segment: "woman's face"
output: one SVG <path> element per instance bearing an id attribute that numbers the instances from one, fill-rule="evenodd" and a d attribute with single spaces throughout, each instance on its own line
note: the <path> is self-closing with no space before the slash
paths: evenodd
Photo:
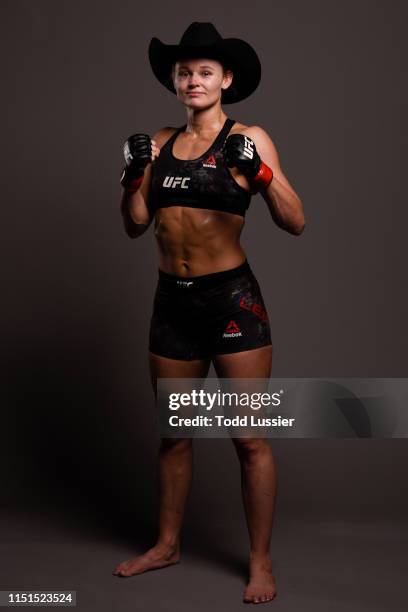
<path id="1" fill-rule="evenodd" d="M 205 107 L 217 101 L 221 96 L 221 90 L 226 89 L 232 82 L 233 74 L 230 70 L 224 71 L 222 64 L 215 60 L 204 58 L 201 59 L 179 60 L 173 67 L 172 78 L 177 97 L 181 102 L 187 106 L 195 108 L 200 108 Z"/>

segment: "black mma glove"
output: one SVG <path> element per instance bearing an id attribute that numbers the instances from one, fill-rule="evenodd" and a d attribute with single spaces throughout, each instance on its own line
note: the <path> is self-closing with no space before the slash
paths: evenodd
<path id="1" fill-rule="evenodd" d="M 249 180 L 253 184 L 259 188 L 266 188 L 272 180 L 273 176 L 272 169 L 267 166 L 261 159 L 256 149 L 255 144 L 251 138 L 242 134 L 231 134 L 225 141 L 222 150 L 226 163 L 228 167 L 237 167 Z"/>
<path id="2" fill-rule="evenodd" d="M 147 164 L 151 162 L 152 150 L 152 143 L 149 135 L 139 133 L 131 136 L 126 140 L 123 147 L 123 151 L 126 165 L 122 172 L 121 179 L 121 184 L 129 191 L 136 191 L 139 187 L 143 179 L 144 171 Z"/>

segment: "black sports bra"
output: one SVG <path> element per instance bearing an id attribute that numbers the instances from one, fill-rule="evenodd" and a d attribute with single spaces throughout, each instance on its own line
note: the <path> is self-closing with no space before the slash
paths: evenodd
<path id="1" fill-rule="evenodd" d="M 225 163 L 221 150 L 224 142 L 235 120 L 227 118 L 216 139 L 207 151 L 197 159 L 191 160 L 182 160 L 174 157 L 172 150 L 174 141 L 179 133 L 185 130 L 186 125 L 179 127 L 161 148 L 159 155 L 152 164 L 152 179 L 149 197 L 149 206 L 153 212 L 160 208 L 170 207 L 176 205 L 195 208 L 200 208 L 228 212 L 244 216 L 251 199 L 251 193 L 236 182 Z"/>

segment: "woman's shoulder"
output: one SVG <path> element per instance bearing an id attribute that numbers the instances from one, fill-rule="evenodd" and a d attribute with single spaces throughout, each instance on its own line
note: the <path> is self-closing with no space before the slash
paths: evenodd
<path id="1" fill-rule="evenodd" d="M 240 122 L 236 121 L 231 128 L 229 133 L 232 134 L 237 133 L 241 133 L 249 136 L 254 135 L 262 136 L 268 134 L 263 128 L 258 125 L 247 125 Z"/>
<path id="2" fill-rule="evenodd" d="M 253 140 L 257 148 L 268 149 L 273 153 L 276 154 L 276 148 L 269 134 L 265 129 L 258 125 L 251 125 L 249 126 L 236 121 L 232 127 L 229 133 L 230 135 L 239 133 L 247 136 Z"/>
<path id="3" fill-rule="evenodd" d="M 152 140 L 154 140 L 159 148 L 163 146 L 167 140 L 171 137 L 178 128 L 174 127 L 164 127 L 162 128 L 161 128 L 153 135 Z"/>
<path id="4" fill-rule="evenodd" d="M 249 126 L 246 125 L 238 121 L 235 121 L 230 130 L 229 134 L 240 133 L 241 133 L 246 130 Z"/>

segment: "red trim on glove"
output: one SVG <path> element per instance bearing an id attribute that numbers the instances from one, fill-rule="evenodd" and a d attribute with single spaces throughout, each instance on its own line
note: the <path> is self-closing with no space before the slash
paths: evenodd
<path id="1" fill-rule="evenodd" d="M 136 192 L 139 188 L 141 184 L 143 181 L 144 175 L 141 176 L 126 183 L 124 186 L 127 192 Z"/>
<path id="2" fill-rule="evenodd" d="M 144 172 L 139 176 L 132 179 L 128 175 L 128 168 L 124 168 L 122 172 L 120 182 L 123 188 L 128 192 L 136 192 L 139 188 L 143 180 Z"/>
<path id="3" fill-rule="evenodd" d="M 271 182 L 273 178 L 273 172 L 271 168 L 261 161 L 261 165 L 257 174 L 252 180 L 252 181 L 256 187 L 261 188 L 267 188 Z"/>

